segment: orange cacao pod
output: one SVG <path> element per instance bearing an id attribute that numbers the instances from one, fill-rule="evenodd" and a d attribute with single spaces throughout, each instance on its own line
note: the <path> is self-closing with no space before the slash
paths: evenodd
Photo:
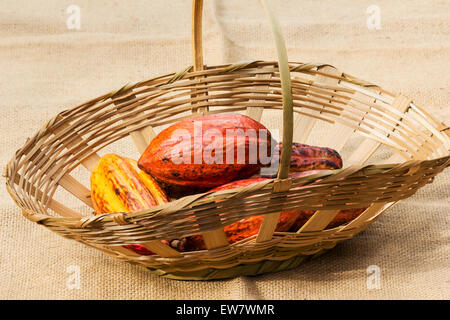
<path id="1" fill-rule="evenodd" d="M 366 208 L 358 208 L 352 209 L 341 210 L 327 226 L 325 229 L 332 228 L 345 224 L 351 221 L 360 215 Z M 290 232 L 297 232 L 312 216 L 316 211 L 314 210 L 301 210 L 297 217 L 297 219 L 291 227 Z M 293 178 L 299 178 L 305 176 L 312 175 L 320 172 L 324 170 L 309 170 L 311 171 L 291 172 L 289 173 L 289 177 Z M 301 189 L 305 187 L 297 187 Z"/>
<path id="2" fill-rule="evenodd" d="M 225 232 L 229 243 L 233 243 L 257 234 L 261 225 L 264 215 L 259 215 L 242 219 L 234 223 L 224 227 Z M 275 231 L 280 232 L 288 231 L 295 232 L 299 230 L 315 212 L 314 210 L 294 210 L 282 211 Z M 326 228 L 332 228 L 349 222 L 361 214 L 366 208 L 341 210 L 334 219 L 329 224 Z M 201 235 L 194 235 L 184 239 L 179 243 L 184 246 L 177 249 L 181 250 L 192 251 L 206 249 L 203 239 Z M 211 192 L 243 187 L 258 182 L 268 180 L 265 178 L 254 178 L 235 181 L 215 188 L 210 191 Z M 310 175 L 320 172 L 322 170 L 310 170 L 312 171 L 296 172 L 289 175 L 293 178 Z"/>
<path id="3" fill-rule="evenodd" d="M 351 209 L 341 210 L 335 217 L 327 226 L 325 229 L 333 228 L 347 223 L 351 221 L 360 215 L 366 208 L 358 208 L 356 209 Z M 292 232 L 297 232 L 312 216 L 316 212 L 313 210 L 301 210 L 298 216 L 296 221 L 292 225 L 289 231 Z"/>
<path id="4" fill-rule="evenodd" d="M 233 243 L 257 234 L 263 220 L 264 215 L 259 215 L 257 216 L 253 216 L 242 219 L 234 223 L 224 227 L 225 232 L 229 243 Z M 279 232 L 288 231 L 301 215 L 301 211 L 297 210 L 288 210 L 281 213 L 276 229 Z M 250 185 L 254 183 L 267 180 L 266 178 L 255 178 L 253 179 L 246 179 L 235 181 L 215 188 L 209 191 L 213 192 L 242 187 Z M 192 251 L 195 250 L 202 250 L 206 248 L 201 235 L 194 235 L 186 238 L 185 246 L 186 250 Z"/>
<path id="5" fill-rule="evenodd" d="M 99 160 L 91 174 L 91 196 L 96 214 L 122 212 L 130 212 L 143 210 L 153 206 L 159 205 L 168 202 L 168 198 L 155 179 L 146 173 L 139 169 L 135 160 L 124 158 L 114 154 L 107 154 Z M 134 244 L 125 246 L 125 247 L 143 255 L 154 254 L 141 245 Z"/>
<path id="6" fill-rule="evenodd" d="M 260 153 L 267 155 L 267 164 L 269 160 L 271 139 L 270 132 L 260 123 L 246 116 L 238 114 L 216 114 L 195 117 L 182 120 L 172 125 L 161 132 L 154 138 L 140 158 L 138 164 L 140 168 L 150 174 L 165 185 L 173 185 L 185 188 L 212 188 L 229 182 L 236 179 L 248 178 L 260 170 L 262 163 Z"/>

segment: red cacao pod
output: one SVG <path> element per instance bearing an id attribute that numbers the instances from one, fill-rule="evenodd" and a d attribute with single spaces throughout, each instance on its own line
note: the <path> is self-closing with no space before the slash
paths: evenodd
<path id="1" fill-rule="evenodd" d="M 234 223 L 224 227 L 225 232 L 229 243 L 233 243 L 257 234 L 263 220 L 264 215 L 259 215 L 257 216 L 253 216 L 242 219 Z M 279 232 L 288 231 L 301 215 L 301 211 L 297 210 L 288 210 L 281 213 L 276 229 Z M 215 188 L 209 191 L 213 192 L 243 187 L 259 182 L 267 180 L 266 178 L 256 178 L 252 179 L 246 179 L 235 181 Z M 186 237 L 185 249 L 189 251 L 206 249 L 203 239 L 201 235 Z"/>
<path id="2" fill-rule="evenodd" d="M 271 136 L 269 131 L 260 123 L 246 116 L 238 114 L 215 114 L 188 118 L 174 124 L 159 133 L 151 142 L 140 158 L 138 164 L 140 168 L 153 176 L 165 185 L 172 186 L 178 186 L 186 188 L 212 188 L 229 182 L 236 179 L 248 178 L 258 172 L 264 162 L 270 162 L 270 152 Z M 268 158 L 262 159 L 261 154 Z"/>
<path id="3" fill-rule="evenodd" d="M 264 215 L 258 215 L 245 218 L 238 221 L 223 228 L 230 244 L 239 241 L 257 234 L 261 225 Z M 299 230 L 315 212 L 314 210 L 297 210 L 282 211 L 275 231 L 280 232 L 288 231 L 295 232 Z M 326 228 L 333 228 L 349 222 L 361 214 L 366 209 L 363 208 L 359 209 L 341 210 L 334 219 L 329 224 Z M 177 248 L 181 251 L 189 251 L 202 250 L 207 249 L 201 235 L 195 235 L 186 238 L 181 242 L 184 247 Z M 235 181 L 215 188 L 209 191 L 212 192 L 242 187 L 258 182 L 268 180 L 265 178 L 257 178 L 253 179 L 247 179 Z M 310 175 L 320 172 L 322 170 L 310 170 L 312 171 L 296 172 L 289 175 L 293 178 Z"/>
<path id="4" fill-rule="evenodd" d="M 294 142 L 292 145 L 292 150 L 290 162 L 290 172 L 299 172 L 315 170 L 333 170 L 342 168 L 343 165 L 342 158 L 336 150 L 326 147 L 313 146 Z M 271 159 L 271 169 L 265 170 L 264 177 L 276 177 L 278 166 L 280 160 L 280 156 L 283 146 L 281 142 L 275 146 L 273 155 Z"/>

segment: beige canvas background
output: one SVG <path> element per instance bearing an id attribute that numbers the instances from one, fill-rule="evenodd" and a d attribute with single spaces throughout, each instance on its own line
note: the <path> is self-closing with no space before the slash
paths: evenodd
<path id="1" fill-rule="evenodd" d="M 367 230 L 318 259 L 290 271 L 256 277 L 243 277 L 225 281 L 203 282 L 179 282 L 156 277 L 135 266 L 116 261 L 95 250 L 61 237 L 25 219 L 17 209 L 4 188 L 0 189 L 0 299 L 388 299 L 450 299 L 449 228 L 449 210 L 450 170 L 446 170 L 417 194 L 393 207 Z M 177 0 L 129 1 L 48 0 L 44 1 L 2 0 L 0 6 L 0 151 L 0 162 L 3 167 L 20 146 L 52 116 L 63 110 L 122 86 L 160 74 L 180 70 L 191 63 L 190 26 L 190 1 Z M 425 107 L 440 120 L 450 123 L 450 4 L 448 0 L 413 1 L 371 0 L 291 0 L 275 2 L 287 43 L 290 61 L 327 62 L 351 74 L 412 97 L 417 104 Z M 252 59 L 274 59 L 275 55 L 269 30 L 257 0 L 204 1 L 205 59 L 208 65 Z M 381 271 L 381 290 L 368 290 L 366 286 L 366 267 L 377 264 Z M 81 7 L 81 30 L 68 30 L 66 9 L 71 3 Z M 372 4 L 378 5 L 381 10 L 381 30 L 368 30 L 366 9 Z M 72 265 L 80 266 L 82 288 L 73 290 L 67 288 L 67 268 Z M 134 151 L 133 147 L 124 145 L 123 153 Z"/>

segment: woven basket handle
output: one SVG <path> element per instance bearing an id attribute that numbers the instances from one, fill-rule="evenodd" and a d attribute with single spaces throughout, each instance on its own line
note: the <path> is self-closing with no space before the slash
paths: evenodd
<path id="1" fill-rule="evenodd" d="M 283 183 L 277 185 L 276 191 L 285 191 L 290 188 L 290 183 L 283 182 L 283 180 L 287 181 L 290 165 L 291 151 L 291 147 L 293 140 L 293 102 L 291 86 L 291 81 L 287 55 L 284 39 L 282 35 L 280 26 L 271 6 L 270 1 L 266 0 L 259 0 L 270 23 L 277 51 L 282 93 L 283 117 L 283 135 L 282 139 L 283 145 L 280 164 L 277 179 Z M 193 65 L 194 71 L 198 71 L 203 70 L 202 29 L 202 16 L 203 0 L 193 0 L 192 21 L 192 37 Z"/>

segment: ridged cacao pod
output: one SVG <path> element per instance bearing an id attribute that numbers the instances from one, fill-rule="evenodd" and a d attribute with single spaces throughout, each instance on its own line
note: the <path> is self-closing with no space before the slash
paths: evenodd
<path id="1" fill-rule="evenodd" d="M 139 169 L 135 160 L 124 158 L 114 154 L 107 154 L 99 160 L 91 174 L 91 196 L 96 214 L 122 212 L 129 212 L 145 210 L 150 207 L 163 204 L 169 201 L 163 190 L 151 176 Z M 154 253 L 142 246 L 137 244 L 123 246 L 143 255 L 150 255 Z"/>
<path id="2" fill-rule="evenodd" d="M 315 170 L 333 170 L 342 168 L 343 163 L 340 155 L 336 150 L 326 147 L 312 146 L 293 142 L 292 146 L 292 150 L 290 162 L 290 172 L 299 172 Z M 274 177 L 276 176 L 280 158 L 281 151 L 283 146 L 281 142 L 275 146 L 273 155 L 271 159 L 271 168 L 274 170 L 266 170 L 262 176 L 265 177 Z"/>
<path id="3" fill-rule="evenodd" d="M 185 119 L 174 124 L 159 133 L 151 142 L 140 158 L 138 164 L 140 168 L 150 174 L 165 185 L 172 185 L 187 188 L 211 188 L 222 185 L 234 180 L 248 178 L 259 171 L 264 162 L 269 163 L 271 136 L 269 131 L 260 123 L 246 116 L 238 114 L 218 114 L 201 116 Z M 267 157 L 267 161 L 261 158 L 261 153 Z"/>
<path id="4" fill-rule="evenodd" d="M 257 234 L 261 225 L 264 215 L 259 215 L 246 218 L 224 227 L 224 231 L 230 244 L 239 241 Z M 284 231 L 294 232 L 298 231 L 316 211 L 310 210 L 288 210 L 282 212 L 275 231 L 280 232 L 286 232 Z M 341 210 L 334 219 L 329 224 L 326 228 L 333 228 L 349 222 L 362 213 L 364 209 L 359 209 Z M 189 251 L 202 250 L 207 249 L 201 235 L 195 235 L 186 238 L 181 241 L 183 248 L 177 248 L 181 251 Z M 232 182 L 209 191 L 212 192 L 242 187 L 250 185 L 254 183 L 267 180 L 266 178 L 257 178 L 253 179 L 246 179 Z M 312 175 L 322 170 L 311 170 L 313 171 L 297 172 L 292 175 L 293 179 L 303 176 Z"/>
<path id="5" fill-rule="evenodd" d="M 366 208 L 358 208 L 352 209 L 341 210 L 327 226 L 325 229 L 332 228 L 345 224 L 351 221 L 361 214 Z M 292 226 L 289 232 L 297 232 L 308 220 L 316 211 L 312 210 L 301 210 L 296 221 Z M 320 172 L 324 170 L 309 170 L 311 171 L 291 172 L 289 173 L 289 177 L 294 179 L 315 174 Z M 306 187 L 304 186 L 298 188 L 300 189 Z M 321 181 L 320 180 L 315 181 Z"/>
<path id="6" fill-rule="evenodd" d="M 233 243 L 257 234 L 261 225 L 264 215 L 259 215 L 242 219 L 234 223 L 224 227 L 225 232 L 229 243 Z M 280 232 L 289 230 L 301 215 L 300 210 L 288 210 L 281 213 L 276 229 L 276 231 Z M 253 179 L 246 179 L 235 181 L 215 188 L 209 191 L 213 192 L 243 187 L 262 181 L 268 180 L 265 178 L 257 178 Z M 186 237 L 186 241 L 183 243 L 187 251 L 202 250 L 206 249 L 203 239 L 201 235 Z"/>
<path id="7" fill-rule="evenodd" d="M 356 208 L 358 209 L 353 209 L 341 210 L 335 217 L 327 226 L 325 229 L 333 228 L 347 223 L 351 221 L 360 215 L 366 208 Z M 297 232 L 312 216 L 316 212 L 313 210 L 301 210 L 296 221 L 289 230 L 289 232 Z"/>

